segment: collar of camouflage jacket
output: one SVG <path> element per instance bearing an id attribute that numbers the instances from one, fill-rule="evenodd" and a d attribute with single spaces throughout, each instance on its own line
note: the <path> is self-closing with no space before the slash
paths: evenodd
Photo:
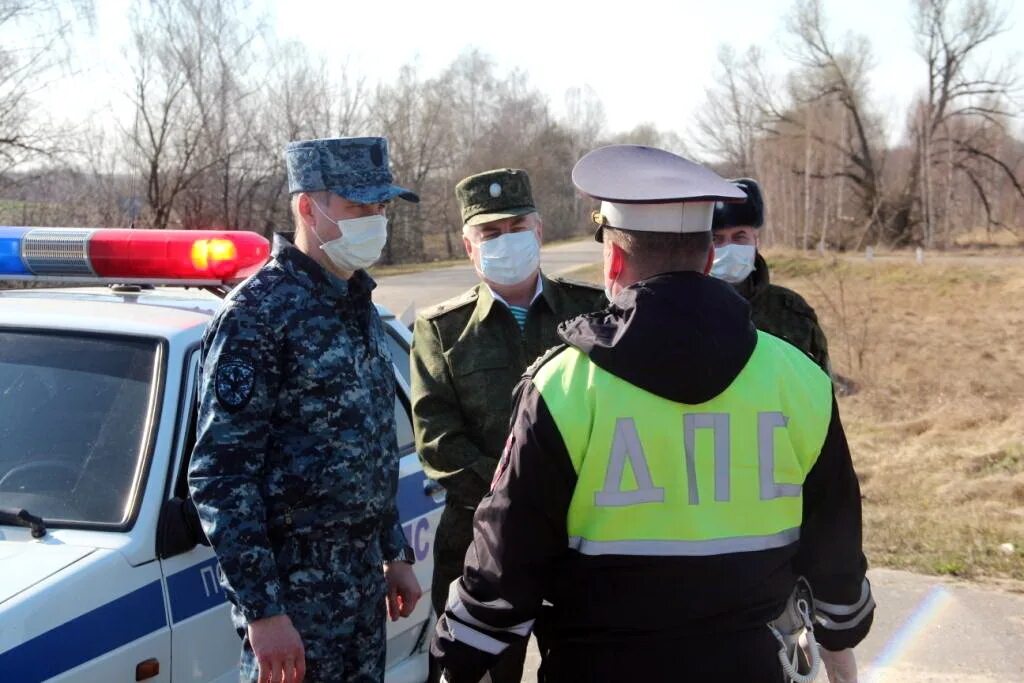
<path id="1" fill-rule="evenodd" d="M 770 272 L 766 262 L 759 252 L 755 255 L 755 264 L 754 271 L 743 281 L 735 286 L 738 293 L 749 301 L 765 291 L 770 283 Z"/>
<path id="2" fill-rule="evenodd" d="M 356 303 L 364 300 L 369 301 L 372 291 L 376 286 L 376 281 L 363 270 L 356 271 L 349 280 L 344 280 L 332 274 L 294 245 L 294 232 L 279 232 L 274 234 L 272 256 L 287 272 L 317 295 L 322 295 L 345 302 Z"/>

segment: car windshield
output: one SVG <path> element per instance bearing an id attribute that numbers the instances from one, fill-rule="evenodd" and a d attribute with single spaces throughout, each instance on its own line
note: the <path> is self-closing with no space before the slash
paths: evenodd
<path id="1" fill-rule="evenodd" d="M 154 339 L 0 330 L 0 507 L 25 509 L 49 522 L 122 525 L 131 514 L 141 466 L 148 446 L 158 376 L 159 343 Z"/>

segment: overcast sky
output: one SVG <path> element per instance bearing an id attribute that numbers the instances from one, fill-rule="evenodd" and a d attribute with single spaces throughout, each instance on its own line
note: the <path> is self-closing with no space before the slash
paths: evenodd
<path id="1" fill-rule="evenodd" d="M 567 88 L 589 85 L 603 101 L 610 131 L 623 131 L 645 122 L 685 135 L 712 79 L 719 45 L 729 43 L 740 53 L 753 44 L 762 45 L 780 68 L 784 67 L 785 19 L 792 7 L 792 0 L 733 0 L 724 2 L 684 0 L 378 0 L 267 0 L 270 26 L 278 38 L 302 40 L 313 51 L 344 63 L 371 82 L 394 79 L 400 66 L 415 59 L 424 75 L 434 75 L 468 47 L 477 47 L 496 61 L 500 69 L 523 68 L 559 113 Z M 924 79 L 923 65 L 914 51 L 910 20 L 912 0 L 826 0 L 825 9 L 834 35 L 854 31 L 870 37 L 874 51 L 873 93 L 883 112 L 901 124 L 907 104 Z M 98 0 L 95 31 L 79 36 L 78 75 L 48 88 L 39 98 L 44 107 L 65 113 L 100 111 L 112 104 L 115 112 L 124 111 L 123 92 L 127 86 L 122 48 L 128 41 L 130 0 Z M 1024 51 L 1024 1 L 1004 0 L 1011 29 L 992 45 L 991 59 L 998 60 Z"/>

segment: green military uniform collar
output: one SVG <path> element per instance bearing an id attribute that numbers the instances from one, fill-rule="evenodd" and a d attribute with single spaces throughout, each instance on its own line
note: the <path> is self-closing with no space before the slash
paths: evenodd
<path id="1" fill-rule="evenodd" d="M 498 303 L 487 284 L 482 282 L 477 287 L 477 302 L 475 312 L 475 316 L 478 320 L 483 321 L 490 315 L 495 303 Z M 551 282 L 541 271 L 540 275 L 541 281 L 541 292 L 538 299 L 544 299 L 551 311 L 558 311 L 557 303 L 557 294 L 554 292 L 555 288 L 551 286 Z M 528 308 L 530 308 L 537 299 L 535 299 Z"/>

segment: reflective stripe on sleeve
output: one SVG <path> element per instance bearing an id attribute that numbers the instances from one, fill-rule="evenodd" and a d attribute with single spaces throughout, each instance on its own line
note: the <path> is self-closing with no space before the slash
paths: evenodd
<path id="1" fill-rule="evenodd" d="M 796 527 L 774 534 L 762 536 L 751 536 L 703 540 L 637 540 L 595 541 L 576 536 L 569 538 L 569 547 L 585 555 L 671 556 L 709 556 L 743 552 L 752 552 L 784 547 L 798 541 L 800 537 L 800 529 Z"/>
<path id="2" fill-rule="evenodd" d="M 857 628 L 871 613 L 874 609 L 874 598 L 868 595 L 867 600 L 860 609 L 847 620 L 840 622 L 829 616 L 828 613 L 820 610 L 815 615 L 815 621 L 829 631 L 846 631 Z"/>
<path id="3" fill-rule="evenodd" d="M 869 601 L 862 611 L 849 621 L 837 622 L 829 618 L 823 614 L 818 614 L 816 618 L 820 625 L 829 630 L 837 631 L 848 630 L 852 629 L 860 625 L 867 616 L 871 614 L 875 606 L 873 599 L 869 599 Z"/>
<path id="4" fill-rule="evenodd" d="M 474 617 L 469 612 L 457 595 L 454 596 L 450 595 L 447 609 L 461 622 L 496 633 L 512 633 L 522 637 L 527 637 L 531 630 L 535 620 L 531 619 L 515 625 L 507 627 L 498 627 L 487 624 Z"/>
<path id="5" fill-rule="evenodd" d="M 852 605 L 843 605 L 826 602 L 821 600 L 815 599 L 815 606 L 818 610 L 822 610 L 833 616 L 847 616 L 855 613 L 861 610 L 864 605 L 871 597 L 870 585 L 868 579 L 865 577 L 862 582 L 862 589 L 861 594 L 857 602 Z"/>
<path id="6" fill-rule="evenodd" d="M 507 648 L 507 644 L 458 621 L 454 619 L 447 619 L 447 627 L 453 639 L 475 649 L 497 656 Z"/>

